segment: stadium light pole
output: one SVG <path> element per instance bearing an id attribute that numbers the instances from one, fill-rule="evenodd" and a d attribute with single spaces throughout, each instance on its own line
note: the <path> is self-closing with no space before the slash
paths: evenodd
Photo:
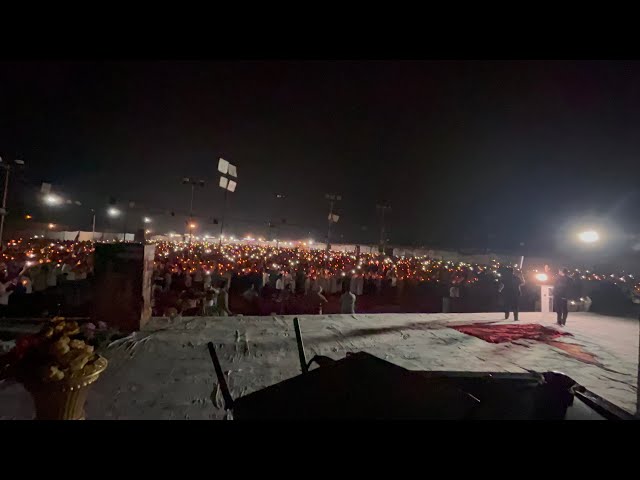
<path id="1" fill-rule="evenodd" d="M 330 245 L 331 227 L 333 223 L 337 223 L 339 216 L 334 214 L 333 211 L 335 202 L 341 200 L 341 195 L 331 194 L 325 194 L 325 198 L 329 201 L 329 205 L 328 226 L 326 244 L 326 251 L 328 252 L 330 249 Z"/>
<path id="2" fill-rule="evenodd" d="M 281 207 L 281 202 L 287 197 L 283 194 L 276 193 L 275 196 L 275 204 L 274 208 L 275 212 L 272 216 L 272 220 L 270 226 L 275 232 L 276 248 L 280 247 L 279 246 L 280 234 L 280 229 L 279 227 L 280 223 L 275 219 L 281 216 L 280 214 L 282 213 L 279 207 Z"/>
<path id="3" fill-rule="evenodd" d="M 92 214 L 92 241 L 96 242 L 95 241 L 95 235 L 96 217 L 96 213 L 95 209 L 92 208 L 91 210 Z"/>
<path id="4" fill-rule="evenodd" d="M 385 216 L 386 212 L 391 212 L 391 206 L 382 204 L 384 205 L 377 205 L 376 208 L 380 212 L 381 218 L 380 241 L 379 243 L 380 253 L 385 254 L 386 241 L 385 220 Z"/>
<path id="5" fill-rule="evenodd" d="M 5 176 L 3 193 L 2 206 L 0 210 L 0 252 L 2 249 L 2 245 L 6 212 L 6 206 L 8 189 L 11 166 L 10 164 L 5 164 L 0 156 L 0 165 L 5 171 Z M 15 165 L 24 166 L 24 160 L 15 159 L 13 162 Z"/>
<path id="6" fill-rule="evenodd" d="M 191 225 L 193 225 L 193 209 L 195 186 L 204 187 L 205 183 L 204 180 L 198 180 L 188 177 L 184 177 L 182 180 L 182 184 L 191 186 L 190 204 L 189 211 L 189 216 L 187 224 L 189 228 L 189 244 L 192 240 L 192 229 Z"/>
<path id="7" fill-rule="evenodd" d="M 237 179 L 238 175 L 236 166 L 230 163 L 226 160 L 222 158 L 219 158 L 218 165 L 218 172 L 222 174 L 219 179 L 219 186 L 224 189 L 223 208 L 220 231 L 219 246 L 221 248 L 224 229 L 224 224 L 227 204 L 228 192 L 235 192 L 237 185 Z M 232 176 L 235 180 L 231 180 Z"/>

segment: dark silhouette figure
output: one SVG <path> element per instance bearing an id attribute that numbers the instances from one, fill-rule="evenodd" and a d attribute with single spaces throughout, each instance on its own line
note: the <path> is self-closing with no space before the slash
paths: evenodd
<path id="1" fill-rule="evenodd" d="M 557 324 L 561 326 L 565 326 L 568 315 L 568 300 L 570 293 L 572 281 L 569 277 L 567 268 L 564 268 L 559 270 L 554 286 L 553 298 L 554 308 L 557 314 Z"/>
<path id="2" fill-rule="evenodd" d="M 519 304 L 521 293 L 521 287 L 525 283 L 519 272 L 514 272 L 513 268 L 507 268 L 502 271 L 501 283 L 500 288 L 503 298 L 505 316 L 505 320 L 509 318 L 510 312 L 514 312 L 514 321 L 518 321 L 519 309 Z"/>

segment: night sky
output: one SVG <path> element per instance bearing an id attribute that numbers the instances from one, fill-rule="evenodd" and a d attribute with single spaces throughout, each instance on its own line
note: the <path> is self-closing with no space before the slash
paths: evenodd
<path id="1" fill-rule="evenodd" d="M 554 243 L 568 225 L 585 218 L 605 218 L 626 232 L 639 232 L 640 62 L 410 62 L 406 61 L 212 62 L 92 62 L 0 63 L 0 155 L 5 159 L 22 158 L 27 166 L 10 185 L 9 226 L 18 224 L 25 212 L 33 212 L 34 220 L 51 221 L 90 231 L 90 206 L 99 210 L 97 229 L 117 229 L 104 215 L 110 196 L 122 203 L 136 201 L 130 222 L 135 225 L 144 214 L 152 215 L 154 232 L 183 231 L 190 190 L 180 182 L 183 175 L 205 179 L 207 186 L 196 191 L 195 210 L 199 233 L 219 234 L 211 219 L 221 217 L 222 190 L 218 187 L 217 160 L 220 155 L 238 166 L 239 187 L 229 198 L 228 233 L 266 235 L 269 219 L 287 219 L 279 237 L 324 239 L 328 206 L 324 194 L 335 191 L 344 198 L 336 208 L 341 217 L 335 228 L 335 241 L 377 243 L 379 232 L 375 204 L 386 202 L 394 208 L 389 217 L 389 238 L 394 244 L 517 249 L 523 241 L 528 249 L 544 250 Z M 83 207 L 68 206 L 54 211 L 38 206 L 36 191 L 42 180 L 53 182 L 55 192 L 83 202 Z M 284 200 L 276 200 L 275 193 L 287 195 Z"/>

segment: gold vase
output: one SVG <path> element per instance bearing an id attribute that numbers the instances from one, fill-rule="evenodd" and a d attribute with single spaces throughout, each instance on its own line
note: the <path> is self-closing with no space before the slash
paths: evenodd
<path id="1" fill-rule="evenodd" d="M 108 362 L 104 357 L 98 357 L 93 364 L 95 368 L 90 374 L 56 381 L 48 381 L 26 380 L 22 382 L 26 390 L 30 392 L 34 402 L 37 420 L 85 420 L 84 408 L 87 395 L 91 384 L 95 382 L 107 366 Z"/>

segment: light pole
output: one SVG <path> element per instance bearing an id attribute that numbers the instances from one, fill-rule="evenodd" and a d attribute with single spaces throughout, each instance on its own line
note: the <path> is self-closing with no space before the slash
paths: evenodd
<path id="1" fill-rule="evenodd" d="M 123 230 L 124 230 L 123 235 L 123 242 L 126 242 L 126 231 L 128 226 L 127 223 L 130 210 L 134 208 L 135 206 L 135 202 L 131 201 L 129 201 L 126 208 L 124 213 L 124 217 Z"/>
<path id="2" fill-rule="evenodd" d="M 114 206 L 110 206 L 107 210 L 107 214 L 109 218 L 114 218 L 114 219 L 120 216 L 121 215 L 121 211 L 117 208 Z"/>
<path id="3" fill-rule="evenodd" d="M 226 211 L 228 191 L 234 193 L 237 186 L 237 178 L 238 176 L 236 166 L 230 163 L 226 160 L 222 158 L 219 158 L 218 167 L 218 171 L 222 174 L 219 179 L 219 186 L 224 189 L 223 208 L 221 223 L 219 243 L 220 248 L 222 244 L 222 238 L 224 231 L 224 224 Z M 235 178 L 236 180 L 232 180 L 231 177 Z"/>
<path id="4" fill-rule="evenodd" d="M 91 210 L 92 214 L 92 241 L 95 242 L 95 232 L 96 218 L 96 214 L 95 209 L 92 208 Z"/>
<path id="5" fill-rule="evenodd" d="M 283 194 L 275 194 L 275 201 L 276 203 L 274 207 L 274 213 L 272 216 L 272 220 L 270 223 L 271 228 L 275 231 L 276 249 L 279 245 L 280 234 L 279 236 L 280 229 L 279 228 L 280 223 L 275 219 L 279 217 L 281 212 L 279 206 L 281 206 L 281 202 L 278 200 L 283 200 L 287 197 Z M 282 218 L 281 221 L 285 221 Z"/>
<path id="6" fill-rule="evenodd" d="M 380 238 L 379 247 L 380 253 L 384 254 L 386 245 L 385 217 L 385 213 L 388 211 L 391 212 L 391 206 L 382 204 L 384 205 L 377 205 L 376 208 L 380 213 L 381 217 L 381 221 Z"/>
<path id="7" fill-rule="evenodd" d="M 2 250 L 2 244 L 4 228 L 5 218 L 7 212 L 6 207 L 9 180 L 11 165 L 4 163 L 0 156 L 0 166 L 5 169 L 5 177 L 3 193 L 2 206 L 0 210 L 0 250 Z M 24 165 L 24 161 L 15 158 L 14 163 L 17 165 L 22 166 Z"/>
<path id="8" fill-rule="evenodd" d="M 326 244 L 326 251 L 328 252 L 330 249 L 330 243 L 331 227 L 333 223 L 337 223 L 339 216 L 333 213 L 334 203 L 341 200 L 341 195 L 331 194 L 325 194 L 325 198 L 329 201 L 329 205 L 328 226 Z"/>
<path id="9" fill-rule="evenodd" d="M 187 224 L 189 227 L 189 243 L 191 243 L 192 237 L 192 227 L 191 227 L 193 219 L 193 209 L 195 186 L 204 187 L 204 180 L 196 180 L 192 178 L 188 177 L 184 177 L 182 180 L 182 184 L 191 186 L 190 204 L 189 211 L 189 216 Z"/>

